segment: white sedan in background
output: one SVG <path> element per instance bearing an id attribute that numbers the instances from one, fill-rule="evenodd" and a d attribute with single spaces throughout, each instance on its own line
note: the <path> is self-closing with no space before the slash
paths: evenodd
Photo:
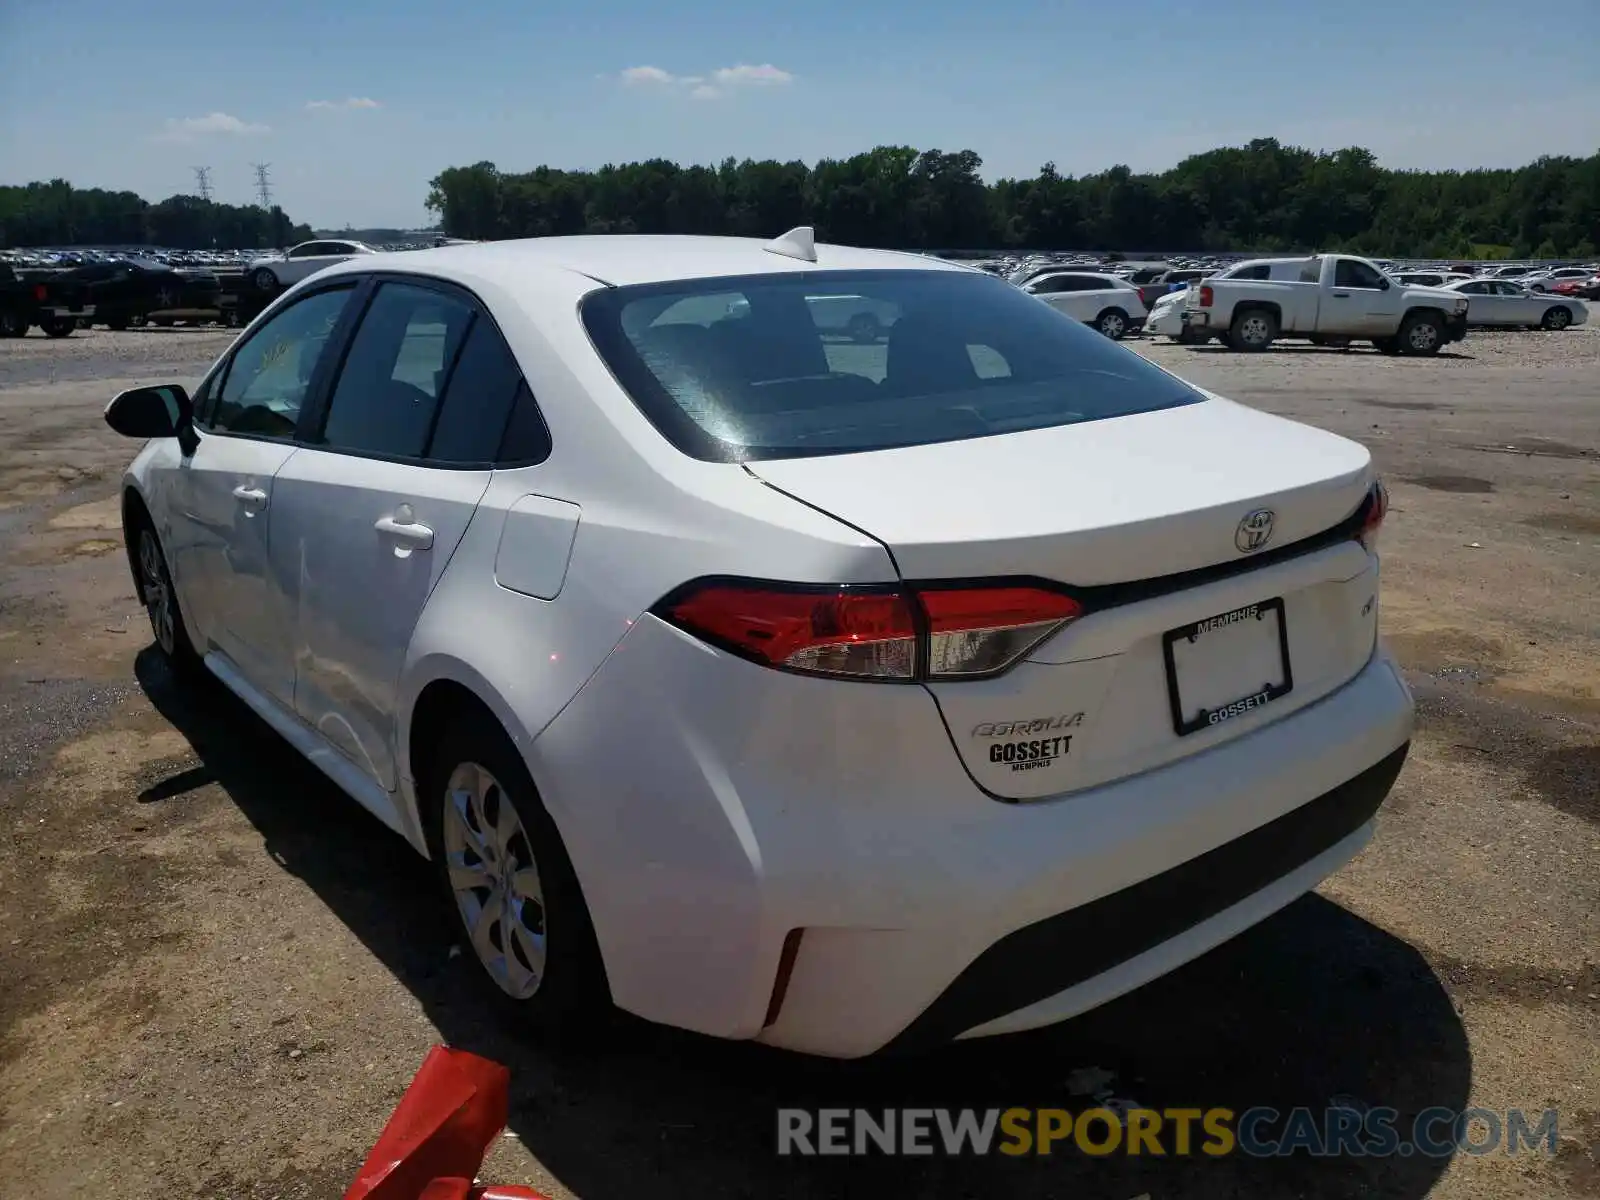
<path id="1" fill-rule="evenodd" d="M 1447 289 L 1469 297 L 1468 326 L 1535 327 L 1556 331 L 1586 323 L 1589 315 L 1588 306 L 1581 299 L 1534 292 L 1513 279 L 1481 278 L 1460 281 L 1447 285 Z"/>
<path id="2" fill-rule="evenodd" d="M 1143 326 L 1148 314 L 1138 288 L 1126 280 L 1107 274 L 1080 272 L 1050 272 L 1035 276 L 1022 285 L 1021 290 L 1036 297 L 1056 310 L 1092 327 L 1113 340 L 1118 340 Z"/>
<path id="3" fill-rule="evenodd" d="M 992 276 L 917 256 L 817 244 L 804 228 L 776 240 L 614 236 L 535 239 L 362 257 L 328 267 L 269 306 L 188 394 L 177 384 L 124 391 L 107 407 L 108 424 L 145 444 L 122 482 L 126 550 L 160 650 L 178 673 L 210 673 L 356 801 L 436 864 L 439 890 L 486 980 L 529 1022 L 574 1024 L 616 1005 L 658 1023 L 842 1058 L 1047 1025 L 1109 1000 L 1205 952 L 1305 893 L 1360 851 L 1407 753 L 1412 697 L 1377 639 L 1382 488 L 1363 445 L 1201 391 Z M 881 342 L 823 337 L 817 312 L 866 300 L 885 308 Z"/>
<path id="4" fill-rule="evenodd" d="M 247 267 L 247 278 L 258 291 L 270 292 L 288 287 L 329 266 L 360 256 L 379 253 L 371 247 L 356 241 L 323 239 L 301 243 L 279 254 L 254 258 Z"/>

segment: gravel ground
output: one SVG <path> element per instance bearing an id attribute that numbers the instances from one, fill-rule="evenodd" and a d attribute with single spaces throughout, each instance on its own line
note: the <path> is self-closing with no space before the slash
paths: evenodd
<path id="1" fill-rule="evenodd" d="M 223 693 L 176 688 L 149 650 L 119 545 L 115 482 L 132 450 L 98 420 L 107 397 L 131 383 L 195 378 L 228 341 L 226 332 L 178 329 L 0 341 L 0 985 L 0 1172 L 43 1200 L 114 1189 L 117 1196 L 322 1197 L 340 1194 L 429 1045 L 442 1039 L 511 1064 L 514 1111 L 485 1175 L 563 1196 L 1042 1196 L 1577 1197 L 1600 1193 L 1600 359 L 1600 328 L 1556 334 L 1477 334 L 1434 361 L 1287 346 L 1253 357 L 1142 341 L 1139 352 L 1220 393 L 1357 437 L 1371 447 L 1392 485 L 1394 512 L 1385 531 L 1384 628 L 1419 694 L 1421 732 L 1371 848 L 1318 892 L 1199 962 L 1075 1022 L 1040 1033 L 961 1045 L 914 1060 L 841 1064 L 806 1060 L 622 1021 L 605 1045 L 585 1051 L 543 1043 L 486 1001 L 469 959 L 456 956 L 425 866 Z M 1560 1109 L 1558 1155 L 1204 1162 L 1147 1159 L 777 1160 L 772 1153 L 775 1106 L 1065 1105 L 1085 1068 L 1102 1070 L 1117 1094 L 1150 1105 L 1326 1105 L 1335 1095 L 1397 1107 Z"/>

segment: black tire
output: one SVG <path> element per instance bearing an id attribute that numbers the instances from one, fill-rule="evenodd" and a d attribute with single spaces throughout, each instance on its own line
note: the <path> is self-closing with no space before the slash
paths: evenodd
<path id="1" fill-rule="evenodd" d="M 77 320 L 52 316 L 41 319 L 40 328 L 49 338 L 64 338 L 70 336 L 77 327 Z"/>
<path id="2" fill-rule="evenodd" d="M 429 753 L 418 795 L 431 856 L 450 912 L 456 913 L 455 934 L 463 939 L 463 957 L 477 958 L 499 1002 L 514 1011 L 520 1023 L 530 1020 L 545 1031 L 567 1034 L 590 1029 L 611 1011 L 609 988 L 587 904 L 558 830 L 541 802 L 522 756 L 502 729 L 486 714 L 465 714 L 452 720 Z M 467 764 L 478 764 L 499 784 L 493 804 L 510 803 L 524 834 L 515 858 L 531 855 L 542 900 L 536 914 L 544 940 L 543 970 L 531 995 L 515 997 L 476 950 L 473 935 L 451 879 L 444 824 L 452 819 L 451 778 Z M 494 921 L 485 936 L 492 948 L 502 949 L 506 938 L 504 921 Z M 518 950 L 521 967 L 530 965 Z"/>
<path id="3" fill-rule="evenodd" d="M 25 337 L 29 326 L 28 319 L 23 312 L 13 309 L 0 309 L 0 337 Z"/>
<path id="4" fill-rule="evenodd" d="M 1402 323 L 1397 340 L 1399 351 L 1406 356 L 1434 356 L 1444 347 L 1446 339 L 1442 322 L 1438 316 L 1427 312 L 1410 314 Z"/>
<path id="5" fill-rule="evenodd" d="M 260 292 L 275 292 L 279 286 L 277 278 L 271 268 L 263 267 L 257 269 L 250 274 L 251 284 Z"/>
<path id="6" fill-rule="evenodd" d="M 193 646 L 158 536 L 147 514 L 141 509 L 129 517 L 126 534 L 138 597 L 149 618 L 156 647 L 176 677 L 196 678 L 204 673 L 200 656 Z"/>
<path id="7" fill-rule="evenodd" d="M 1279 329 L 1278 319 L 1269 309 L 1253 308 L 1235 314 L 1228 333 L 1228 343 L 1233 350 L 1243 352 L 1260 352 L 1266 350 L 1277 337 Z"/>
<path id="8" fill-rule="evenodd" d="M 870 313 L 857 313 L 847 321 L 846 333 L 857 344 L 873 344 L 882 336 L 882 327 L 877 317 Z"/>
<path id="9" fill-rule="evenodd" d="M 1570 310 L 1562 305 L 1554 305 L 1544 313 L 1541 323 L 1541 328 L 1548 331 L 1563 331 L 1572 324 L 1572 315 Z"/>
<path id="10" fill-rule="evenodd" d="M 1094 329 L 1112 340 L 1121 340 L 1129 333 L 1129 316 L 1122 308 L 1112 307 L 1098 314 L 1093 324 Z"/>

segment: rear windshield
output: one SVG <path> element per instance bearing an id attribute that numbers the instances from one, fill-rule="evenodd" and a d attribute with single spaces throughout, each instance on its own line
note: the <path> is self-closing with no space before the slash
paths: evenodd
<path id="1" fill-rule="evenodd" d="M 1007 281 L 976 272 L 824 272 L 732 277 L 604 289 L 587 296 L 581 314 L 591 339 L 625 390 L 661 433 L 686 454 L 707 460 L 740 461 L 846 453 L 958 440 L 1130 415 L 1197 402 L 1204 398 L 1176 378 Z"/>

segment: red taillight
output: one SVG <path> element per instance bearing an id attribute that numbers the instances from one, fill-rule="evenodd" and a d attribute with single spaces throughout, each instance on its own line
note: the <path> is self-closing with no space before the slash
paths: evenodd
<path id="1" fill-rule="evenodd" d="M 842 587 L 828 590 L 719 583 L 697 588 L 665 604 L 663 615 L 691 633 L 766 665 L 811 673 L 882 679 L 912 679 L 915 673 L 916 631 L 909 605 L 898 591 Z"/>
<path id="2" fill-rule="evenodd" d="M 1208 308 L 1213 305 L 1214 297 L 1214 289 L 1208 285 L 1202 285 L 1199 290 L 1199 306 Z"/>
<path id="3" fill-rule="evenodd" d="M 1389 508 L 1389 497 L 1385 486 L 1380 479 L 1374 483 L 1363 508 L 1361 525 L 1357 537 L 1369 551 L 1376 551 L 1378 537 Z"/>
<path id="4" fill-rule="evenodd" d="M 43 303 L 48 298 L 48 291 L 46 286 L 42 284 L 36 284 L 34 290 L 34 295 L 37 302 Z"/>
<path id="5" fill-rule="evenodd" d="M 1065 623 L 1081 615 L 1081 606 L 1069 596 L 1039 588 L 1005 586 L 962 589 L 930 589 L 917 593 L 926 617 L 928 644 L 925 660 L 931 678 L 972 677 L 992 674 L 1014 663 Z"/>
<path id="6" fill-rule="evenodd" d="M 765 665 L 811 674 L 884 681 L 977 678 L 1005 670 L 1082 611 L 1078 603 L 1064 594 L 1031 586 L 931 588 L 909 592 L 873 586 L 825 588 L 718 581 L 688 588 L 659 605 L 656 612 L 689 633 Z"/>

